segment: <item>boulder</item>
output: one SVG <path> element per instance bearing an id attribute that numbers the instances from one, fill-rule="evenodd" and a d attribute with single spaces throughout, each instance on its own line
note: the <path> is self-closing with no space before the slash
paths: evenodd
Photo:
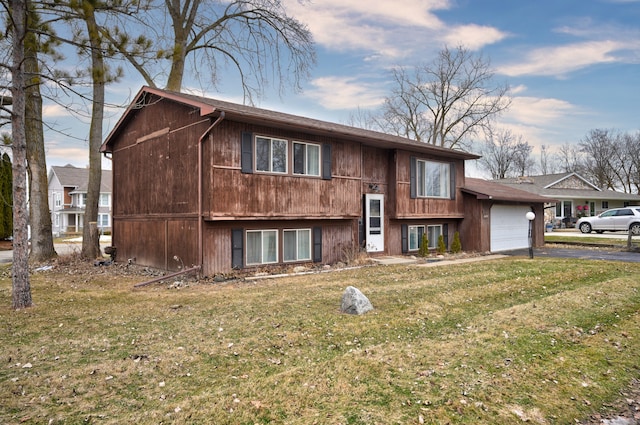
<path id="1" fill-rule="evenodd" d="M 361 291 L 354 287 L 348 286 L 343 294 L 341 302 L 341 312 L 349 314 L 354 314 L 359 315 L 374 309 L 371 303 L 369 300 Z"/>

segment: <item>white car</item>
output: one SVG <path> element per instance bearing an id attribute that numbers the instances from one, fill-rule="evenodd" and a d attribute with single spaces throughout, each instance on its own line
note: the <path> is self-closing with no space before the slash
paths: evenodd
<path id="1" fill-rule="evenodd" d="M 597 216 L 585 217 L 580 218 L 575 226 L 583 233 L 589 233 L 592 231 L 599 233 L 606 231 L 628 231 L 635 235 L 640 235 L 640 206 L 631 206 L 627 207 L 611 209 L 604 212 Z"/>

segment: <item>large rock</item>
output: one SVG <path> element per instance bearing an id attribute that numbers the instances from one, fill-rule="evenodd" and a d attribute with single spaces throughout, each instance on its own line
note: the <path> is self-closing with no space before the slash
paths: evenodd
<path id="1" fill-rule="evenodd" d="M 373 309 L 373 306 L 369 300 L 361 291 L 354 287 L 348 286 L 343 294 L 341 302 L 341 312 L 349 314 L 357 314 L 355 315 L 363 314 Z"/>

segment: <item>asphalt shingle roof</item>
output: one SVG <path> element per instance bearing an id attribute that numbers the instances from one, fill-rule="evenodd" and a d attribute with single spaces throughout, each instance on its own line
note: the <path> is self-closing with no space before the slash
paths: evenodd
<path id="1" fill-rule="evenodd" d="M 76 167 L 68 164 L 64 166 L 52 166 L 51 170 L 57 177 L 63 187 L 74 187 L 74 191 L 79 192 L 87 192 L 89 173 L 89 169 Z M 112 170 L 102 170 L 101 186 L 100 191 L 102 193 L 108 193 L 112 192 Z"/>

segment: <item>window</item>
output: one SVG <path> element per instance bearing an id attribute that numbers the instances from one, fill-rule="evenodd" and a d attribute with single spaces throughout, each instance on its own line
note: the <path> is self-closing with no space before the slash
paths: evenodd
<path id="1" fill-rule="evenodd" d="M 105 193 L 101 193 L 99 199 L 99 206 L 102 207 L 106 207 L 110 206 L 110 195 Z"/>
<path id="2" fill-rule="evenodd" d="M 283 261 L 287 262 L 290 261 L 300 261 L 311 260 L 311 229 L 296 229 L 292 230 L 283 230 Z"/>
<path id="3" fill-rule="evenodd" d="M 416 226 L 408 226 L 408 249 L 411 251 L 419 250 L 422 244 L 422 237 L 425 232 L 425 226 L 421 225 Z M 434 225 L 430 226 L 426 226 L 426 233 L 428 241 L 428 248 L 433 249 L 437 248 L 438 240 L 442 232 L 442 225 Z"/>
<path id="4" fill-rule="evenodd" d="M 100 228 L 104 228 L 109 227 L 109 214 L 100 213 L 98 216 L 97 226 Z"/>
<path id="5" fill-rule="evenodd" d="M 60 214 L 55 214 L 54 222 L 54 226 L 56 227 L 60 227 Z"/>
<path id="6" fill-rule="evenodd" d="M 277 234 L 278 234 L 277 230 L 264 230 L 260 231 L 246 231 L 246 265 L 252 265 L 276 263 L 278 258 L 277 254 L 278 250 Z"/>
<path id="7" fill-rule="evenodd" d="M 411 251 L 419 250 L 422 242 L 422 236 L 425 231 L 425 226 L 409 226 L 408 231 L 409 241 L 409 245 L 408 249 Z"/>
<path id="8" fill-rule="evenodd" d="M 609 209 L 608 201 L 602 201 L 602 209 Z"/>
<path id="9" fill-rule="evenodd" d="M 320 147 L 319 145 L 297 142 L 293 142 L 293 173 L 296 174 L 316 176 L 320 176 Z"/>
<path id="10" fill-rule="evenodd" d="M 60 207 L 62 204 L 62 200 L 61 193 L 57 192 L 54 192 L 54 203 L 55 207 Z"/>
<path id="11" fill-rule="evenodd" d="M 442 235 L 442 226 L 440 225 L 436 225 L 432 226 L 428 226 L 427 229 L 427 234 L 429 246 L 430 249 L 435 249 L 437 246 L 439 237 Z"/>
<path id="12" fill-rule="evenodd" d="M 87 196 L 87 194 L 85 193 L 81 193 L 76 195 L 77 203 L 78 201 L 78 206 L 81 207 L 86 206 Z"/>
<path id="13" fill-rule="evenodd" d="M 256 139 L 256 171 L 279 173 L 287 173 L 287 165 L 288 157 L 287 152 L 288 148 L 288 144 L 286 140 L 276 139 L 257 136 Z"/>
<path id="14" fill-rule="evenodd" d="M 424 197 L 450 198 L 451 191 L 450 186 L 451 182 L 450 177 L 450 164 L 437 162 L 417 160 L 417 196 Z"/>

